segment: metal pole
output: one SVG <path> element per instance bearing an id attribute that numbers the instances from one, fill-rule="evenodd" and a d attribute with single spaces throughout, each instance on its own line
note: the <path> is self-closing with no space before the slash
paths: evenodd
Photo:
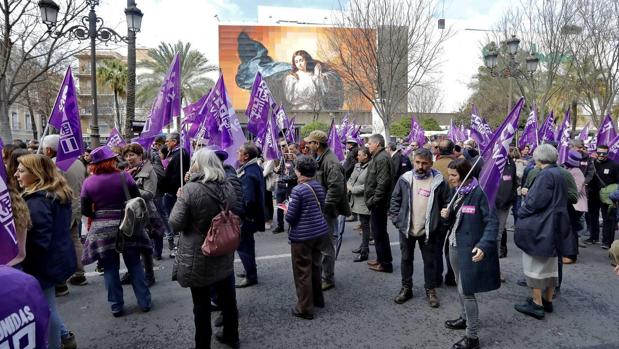
<path id="1" fill-rule="evenodd" d="M 92 107 L 92 117 L 90 125 L 90 133 L 91 147 L 95 148 L 100 145 L 100 141 L 98 121 L 97 92 L 96 73 L 96 49 L 97 27 L 97 19 L 95 11 L 95 5 L 94 2 L 91 6 L 88 19 L 89 23 L 90 51 L 91 49 L 91 81 Z"/>
<path id="2" fill-rule="evenodd" d="M 458 192 L 464 184 L 468 179 L 478 163 L 482 157 L 481 158 L 481 153 L 478 157 L 478 158 L 473 165 L 471 169 L 467 174 L 464 179 L 458 187 L 455 192 L 447 207 L 447 210 L 449 210 L 454 201 L 456 197 Z"/>
<path id="3" fill-rule="evenodd" d="M 126 110 L 126 117 L 123 131 L 125 139 L 129 139 L 133 138 L 133 122 L 135 119 L 135 100 L 136 66 L 136 34 L 133 30 L 128 30 L 128 44 L 127 63 L 128 67 L 127 76 L 127 87 Z M 127 0 L 127 7 L 128 9 L 136 6 L 135 0 Z"/>
<path id="4" fill-rule="evenodd" d="M 42 149 L 42 143 L 43 139 L 46 135 L 49 127 L 49 122 L 47 122 L 42 134 L 39 140 L 39 146 L 37 152 L 37 154 L 40 154 Z"/>

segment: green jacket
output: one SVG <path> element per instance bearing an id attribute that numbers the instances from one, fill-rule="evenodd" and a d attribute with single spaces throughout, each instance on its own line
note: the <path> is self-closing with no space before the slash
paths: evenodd
<path id="1" fill-rule="evenodd" d="M 390 198 L 393 185 L 392 186 L 393 178 L 390 158 L 383 147 L 377 154 L 373 155 L 371 160 L 368 166 L 364 197 L 366 205 L 370 211 L 377 209 L 388 210 L 390 205 Z"/>
<path id="2" fill-rule="evenodd" d="M 325 203 L 323 209 L 323 213 L 327 216 L 334 218 L 340 215 L 348 216 L 351 214 L 347 196 L 347 190 L 344 169 L 335 155 L 328 148 L 323 155 L 317 158 L 318 168 L 315 177 L 318 182 L 322 185 L 326 193 Z"/>
<path id="3" fill-rule="evenodd" d="M 572 175 L 564 168 L 559 166 L 558 168 L 566 183 L 567 191 L 567 197 L 568 203 L 572 205 L 578 203 L 578 190 L 574 179 Z M 531 188 L 535 179 L 541 170 L 537 166 L 536 168 L 531 169 L 527 175 L 526 182 L 524 187 Z"/>

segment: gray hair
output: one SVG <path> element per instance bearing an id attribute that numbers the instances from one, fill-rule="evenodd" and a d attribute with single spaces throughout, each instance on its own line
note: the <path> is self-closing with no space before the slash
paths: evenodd
<path id="1" fill-rule="evenodd" d="M 206 148 L 201 148 L 194 154 L 193 159 L 193 166 L 196 167 L 196 172 L 204 174 L 204 183 L 211 181 L 219 182 L 223 181 L 225 177 L 225 173 L 221 161 L 217 156 L 214 151 Z"/>
<path id="2" fill-rule="evenodd" d="M 173 132 L 168 134 L 166 139 L 170 140 L 174 140 L 179 143 L 180 143 L 180 134 L 177 132 Z"/>
<path id="3" fill-rule="evenodd" d="M 59 141 L 60 136 L 56 134 L 52 134 L 54 135 L 48 135 L 43 138 L 42 143 L 42 147 L 43 149 L 47 148 L 51 148 L 54 152 L 57 152 Z"/>
<path id="4" fill-rule="evenodd" d="M 431 164 L 433 161 L 433 156 L 430 150 L 425 148 L 418 148 L 414 153 L 414 158 L 419 157 L 430 162 Z"/>
<path id="5" fill-rule="evenodd" d="M 552 145 L 548 144 L 542 144 L 536 148 L 533 154 L 533 159 L 543 164 L 556 164 L 558 157 L 558 153 L 556 149 Z"/>
<path id="6" fill-rule="evenodd" d="M 368 142 L 377 143 L 382 147 L 384 148 L 385 146 L 385 141 L 384 137 L 380 134 L 374 134 L 370 136 Z"/>

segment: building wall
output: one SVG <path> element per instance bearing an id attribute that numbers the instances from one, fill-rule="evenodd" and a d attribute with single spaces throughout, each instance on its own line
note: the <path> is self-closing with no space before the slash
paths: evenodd
<path id="1" fill-rule="evenodd" d="M 9 113 L 9 118 L 11 127 L 11 131 L 13 139 L 19 139 L 24 141 L 33 139 L 33 126 L 31 122 L 30 114 L 26 108 L 17 104 L 11 106 Z M 38 127 L 40 136 L 40 125 L 41 115 L 35 115 L 35 123 L 34 127 Z"/>

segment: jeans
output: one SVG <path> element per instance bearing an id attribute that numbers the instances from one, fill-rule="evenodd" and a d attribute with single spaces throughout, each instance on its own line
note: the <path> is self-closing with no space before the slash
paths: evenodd
<path id="1" fill-rule="evenodd" d="M 449 255 L 453 268 L 457 282 L 458 294 L 461 307 L 461 317 L 467 321 L 466 335 L 470 338 L 478 338 L 479 314 L 478 305 L 474 294 L 464 294 L 463 292 L 461 280 L 461 272 L 459 266 L 457 254 L 457 247 L 450 246 Z"/>
<path id="2" fill-rule="evenodd" d="M 159 195 L 154 198 L 154 203 L 156 208 L 162 219 L 164 225 L 165 231 L 164 236 L 169 240 L 173 240 L 174 234 L 169 224 L 169 215 L 174 205 L 176 198 L 174 197 L 170 199 L 165 199 L 168 201 L 173 201 L 168 209 L 169 202 L 164 203 L 164 198 L 169 195 L 164 194 L 163 195 Z M 157 244 L 157 242 L 155 246 L 155 251 L 160 255 Z M 163 242 L 161 242 L 161 251 L 163 248 Z"/>
<path id="3" fill-rule="evenodd" d="M 328 228 L 328 233 L 329 243 L 325 243 L 321 245 L 322 263 L 322 278 L 324 282 L 330 283 L 334 283 L 335 250 L 335 246 L 334 233 L 336 235 L 338 218 L 334 217 L 325 216 Z"/>
<path id="4" fill-rule="evenodd" d="M 399 232 L 401 255 L 401 266 L 402 286 L 407 288 L 412 289 L 414 265 L 414 258 L 415 246 L 418 241 L 421 252 L 423 261 L 424 281 L 424 289 L 434 289 L 436 286 L 436 260 L 434 254 L 435 248 L 433 240 L 429 240 L 426 244 L 426 235 L 418 236 L 420 237 L 407 236 Z"/>
<path id="5" fill-rule="evenodd" d="M 61 337 L 63 333 L 68 335 L 68 331 L 66 331 L 65 326 L 58 312 L 56 301 L 55 288 L 54 286 L 43 289 L 43 293 L 48 303 L 50 310 L 49 326 L 48 339 L 48 348 L 53 349 L 57 349 L 61 348 Z"/>
<path id="6" fill-rule="evenodd" d="M 502 209 L 497 208 L 496 210 L 498 221 L 499 226 L 498 227 L 498 232 L 501 238 L 499 246 L 499 251 L 503 249 L 507 253 L 507 237 L 506 224 L 509 214 L 509 207 L 507 208 L 500 208 Z"/>
<path id="7" fill-rule="evenodd" d="M 234 283 L 234 274 L 230 274 L 232 275 L 209 286 L 200 288 L 190 287 L 193 303 L 193 307 L 195 330 L 195 349 L 210 348 L 210 344 L 212 333 L 210 311 L 211 313 L 211 289 L 217 294 L 218 304 L 222 308 L 223 324 L 223 336 L 226 340 L 233 341 L 238 341 L 239 337 L 238 332 L 238 313 Z"/>
<path id="8" fill-rule="evenodd" d="M 140 258 L 140 252 L 136 249 L 127 248 L 122 254 L 126 266 L 131 277 L 132 286 L 140 308 L 144 310 L 150 309 L 152 305 L 151 300 L 151 295 L 145 281 L 145 273 Z M 101 265 L 104 269 L 104 278 L 105 284 L 108 294 L 108 302 L 110 303 L 112 312 L 117 312 L 122 311 L 124 304 L 122 287 L 119 274 L 120 262 L 120 255 L 116 252 L 115 254 L 101 260 Z"/>
<path id="9" fill-rule="evenodd" d="M 371 224 L 371 229 L 374 235 L 375 246 L 377 257 L 377 261 L 384 266 L 390 266 L 392 263 L 392 257 L 389 236 L 387 230 L 387 209 L 372 209 L 370 222 Z"/>
<path id="10" fill-rule="evenodd" d="M 254 234 L 257 230 L 250 227 L 251 223 L 244 222 L 241 230 L 240 243 L 237 249 L 237 252 L 245 270 L 246 274 L 246 279 L 253 281 L 257 281 L 257 268 L 255 256 L 255 245 Z"/>

